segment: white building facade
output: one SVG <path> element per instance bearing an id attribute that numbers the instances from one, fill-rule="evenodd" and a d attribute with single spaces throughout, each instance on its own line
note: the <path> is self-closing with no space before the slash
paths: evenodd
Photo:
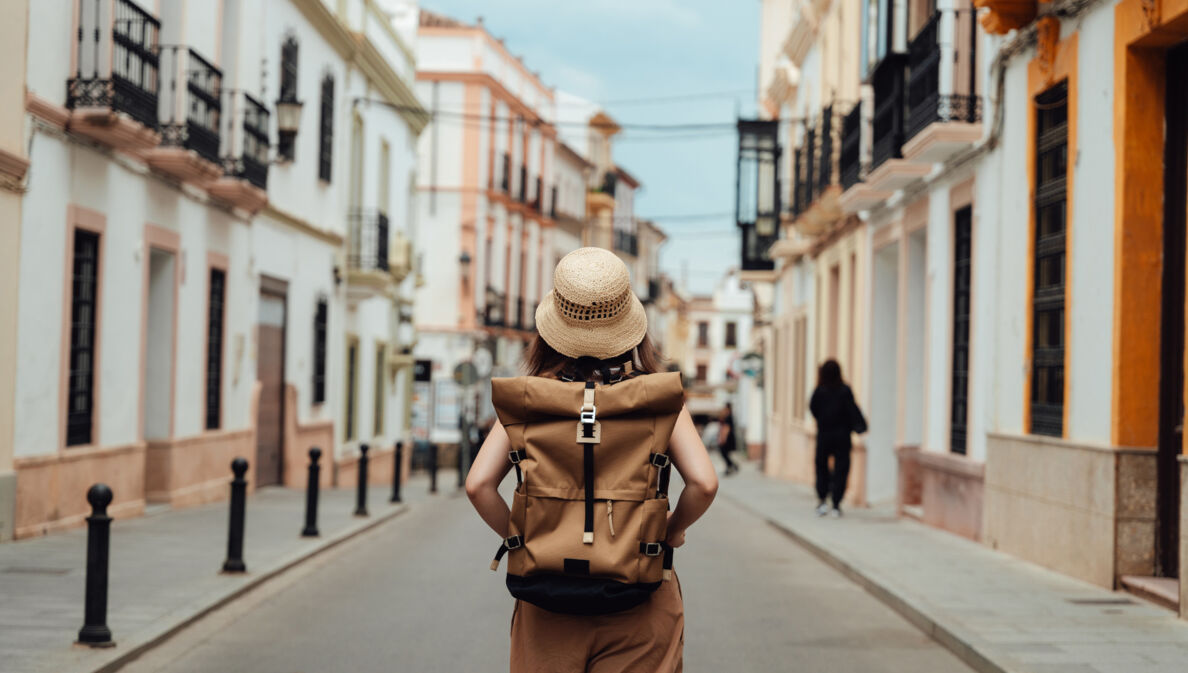
<path id="1" fill-rule="evenodd" d="M 82 0 L 78 2 L 29 3 L 28 33 L 39 43 L 39 58 L 28 60 L 26 106 L 30 168 L 22 216 L 21 257 L 19 280 L 14 438 L 17 496 L 15 533 L 20 537 L 78 524 L 87 510 L 85 489 L 98 480 L 113 487 L 115 516 L 135 515 L 149 502 L 180 506 L 225 497 L 230 460 L 246 456 L 252 485 L 303 484 L 307 448 L 322 448 L 327 483 L 351 481 L 355 445 L 341 436 L 346 403 L 347 330 L 400 348 L 394 321 L 374 317 L 375 307 L 355 308 L 350 251 L 355 240 L 347 225 L 357 181 L 350 180 L 353 98 L 386 101 L 401 112 L 376 114 L 372 129 L 388 146 L 385 168 L 371 155 L 370 175 L 387 175 L 398 229 L 408 224 L 414 140 L 427 119 L 412 93 L 413 56 L 393 19 L 416 8 L 397 3 L 296 0 L 134 3 L 130 0 Z M 384 430 L 364 437 L 390 450 L 402 430 L 398 384 L 388 384 L 379 403 L 368 394 L 359 408 L 382 409 L 388 421 L 358 420 Z M 390 267 L 375 278 L 389 318 L 410 287 Z"/>

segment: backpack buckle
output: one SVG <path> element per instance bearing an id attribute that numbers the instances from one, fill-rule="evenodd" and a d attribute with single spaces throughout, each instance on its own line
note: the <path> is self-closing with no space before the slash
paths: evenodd
<path id="1" fill-rule="evenodd" d="M 654 466 L 662 469 L 668 467 L 671 461 L 670 457 L 666 454 L 656 453 L 652 453 L 650 457 L 650 463 Z"/>
<path id="2" fill-rule="evenodd" d="M 654 557 L 659 556 L 662 552 L 662 545 L 658 542 L 647 542 L 645 543 L 641 543 L 641 551 L 645 556 Z"/>
<path id="3" fill-rule="evenodd" d="M 520 450 L 509 451 L 509 461 L 513 464 L 518 465 L 526 456 L 526 451 Z"/>
<path id="4" fill-rule="evenodd" d="M 580 411 L 580 422 L 584 424 L 592 424 L 596 422 L 596 407 L 592 404 L 587 405 L 583 405 Z"/>
<path id="5" fill-rule="evenodd" d="M 521 535 L 516 535 L 505 539 L 505 546 L 507 550 L 514 550 L 519 548 L 523 546 L 523 541 Z"/>

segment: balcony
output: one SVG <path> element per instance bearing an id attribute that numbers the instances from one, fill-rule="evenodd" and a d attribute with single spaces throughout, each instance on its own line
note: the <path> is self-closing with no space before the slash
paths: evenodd
<path id="1" fill-rule="evenodd" d="M 522 203 L 528 204 L 528 175 L 526 165 L 521 165 L 519 172 L 519 181 L 518 200 Z"/>
<path id="2" fill-rule="evenodd" d="M 618 178 L 617 174 L 612 171 L 609 171 L 604 175 L 600 191 L 605 194 L 609 195 L 611 198 L 615 198 Z"/>
<path id="3" fill-rule="evenodd" d="M 525 326 L 524 312 L 525 304 L 523 297 L 517 297 L 515 304 L 515 315 L 512 325 L 515 329 L 524 330 Z"/>
<path id="4" fill-rule="evenodd" d="M 393 279 L 390 273 L 389 258 L 389 224 L 387 215 L 383 211 L 364 209 L 353 209 L 348 216 L 348 227 L 347 278 L 349 291 L 357 287 L 363 290 L 362 296 L 370 296 L 375 293 L 385 291 Z"/>
<path id="5" fill-rule="evenodd" d="M 805 135 L 805 146 L 798 153 L 799 165 L 796 169 L 798 179 L 795 189 L 798 205 L 795 226 L 805 236 L 815 236 L 823 233 L 843 215 L 838 200 L 841 192 L 840 183 L 840 166 L 842 137 L 840 119 L 835 118 L 833 105 L 824 108 L 816 125 L 808 129 Z"/>
<path id="6" fill-rule="evenodd" d="M 510 182 L 511 168 L 511 162 L 510 155 L 506 152 L 502 154 L 500 185 L 500 188 L 503 193 L 510 196 L 511 192 Z"/>
<path id="7" fill-rule="evenodd" d="M 557 219 L 558 213 L 557 207 L 559 192 L 558 188 L 555 184 L 550 191 L 550 198 L 549 217 L 554 220 Z"/>
<path id="8" fill-rule="evenodd" d="M 228 114 L 223 116 L 222 133 L 222 163 L 224 176 L 207 187 L 211 195 L 251 212 L 257 212 L 267 201 L 267 180 L 270 161 L 269 129 L 270 113 L 264 105 L 246 93 L 238 92 L 224 92 L 223 101 Z"/>
<path id="9" fill-rule="evenodd" d="M 976 60 L 976 24 L 971 17 L 963 15 L 947 15 L 937 11 L 909 44 L 908 114 L 903 151 L 904 157 L 924 164 L 942 162 L 981 138 L 981 98 L 975 95 L 951 93 L 963 79 L 964 91 L 974 91 L 975 72 L 972 65 Z M 939 44 L 938 37 L 942 23 L 947 20 L 955 22 L 953 34 L 967 37 L 954 41 L 957 47 Z M 941 60 L 955 63 L 949 82 L 941 81 Z"/>
<path id="10" fill-rule="evenodd" d="M 221 118 L 222 73 L 194 50 L 186 47 L 172 46 L 163 48 L 158 56 L 165 83 L 160 99 L 161 146 L 146 153 L 146 161 L 152 167 L 182 181 L 204 185 L 220 177 L 219 158 Z"/>
<path id="11" fill-rule="evenodd" d="M 77 70 L 67 83 L 67 108 L 71 110 L 70 129 L 75 132 L 116 148 L 135 153 L 154 148 L 161 140 L 158 133 L 159 51 L 160 21 L 129 0 L 81 0 L 78 7 Z"/>
<path id="12" fill-rule="evenodd" d="M 841 192 L 838 202 L 841 213 L 854 213 L 871 208 L 891 197 L 891 192 L 875 189 L 861 179 L 866 175 L 862 151 L 862 138 L 864 129 L 869 129 L 862 116 L 863 108 L 862 103 L 856 103 L 842 120 L 841 139 L 841 150 L 839 158 L 839 169 Z"/>
<path id="13" fill-rule="evenodd" d="M 930 172 L 931 167 L 904 160 L 902 151 L 904 136 L 906 104 L 905 89 L 908 55 L 893 53 L 887 55 L 875 69 L 872 78 L 874 92 L 875 110 L 872 126 L 872 151 L 870 171 L 866 178 L 867 186 L 878 192 L 893 192 Z"/>
<path id="14" fill-rule="evenodd" d="M 506 295 L 497 291 L 491 286 L 487 286 L 485 292 L 485 304 L 483 314 L 483 324 L 487 327 L 503 327 L 505 324 L 505 313 Z"/>

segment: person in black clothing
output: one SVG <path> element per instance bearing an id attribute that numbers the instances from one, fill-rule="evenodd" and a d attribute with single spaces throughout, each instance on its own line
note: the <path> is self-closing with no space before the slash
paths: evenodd
<path id="1" fill-rule="evenodd" d="M 857 405 L 850 387 L 842 380 L 840 364 L 830 358 L 819 367 L 817 384 L 810 401 L 810 410 L 817 423 L 817 431 L 815 461 L 816 473 L 816 489 L 819 500 L 816 513 L 821 516 L 831 513 L 835 518 L 842 515 L 840 505 L 846 490 L 852 445 L 851 432 L 862 433 L 866 431 L 866 421 Z M 831 473 L 829 463 L 830 456 L 834 459 Z M 831 498 L 832 510 L 827 506 L 827 498 Z"/>
<path id="2" fill-rule="evenodd" d="M 719 430 L 718 439 L 719 449 L 726 464 L 725 475 L 730 475 L 738 471 L 738 465 L 733 461 L 731 454 L 736 448 L 736 441 L 734 429 L 734 422 L 731 403 L 727 402 L 719 419 Z"/>

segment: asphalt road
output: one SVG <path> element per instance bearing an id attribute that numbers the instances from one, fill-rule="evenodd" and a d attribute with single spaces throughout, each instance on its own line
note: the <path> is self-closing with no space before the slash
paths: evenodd
<path id="1" fill-rule="evenodd" d="M 308 562 L 207 617 L 121 670 L 130 673 L 494 672 L 507 670 L 511 601 L 499 575 L 486 568 L 499 541 L 478 519 L 463 496 L 443 494 L 421 500 L 407 513 L 372 532 Z M 721 497 L 693 530 L 676 560 L 686 604 L 685 670 L 689 672 L 967 673 L 970 669 L 887 607 L 753 515 Z"/>

